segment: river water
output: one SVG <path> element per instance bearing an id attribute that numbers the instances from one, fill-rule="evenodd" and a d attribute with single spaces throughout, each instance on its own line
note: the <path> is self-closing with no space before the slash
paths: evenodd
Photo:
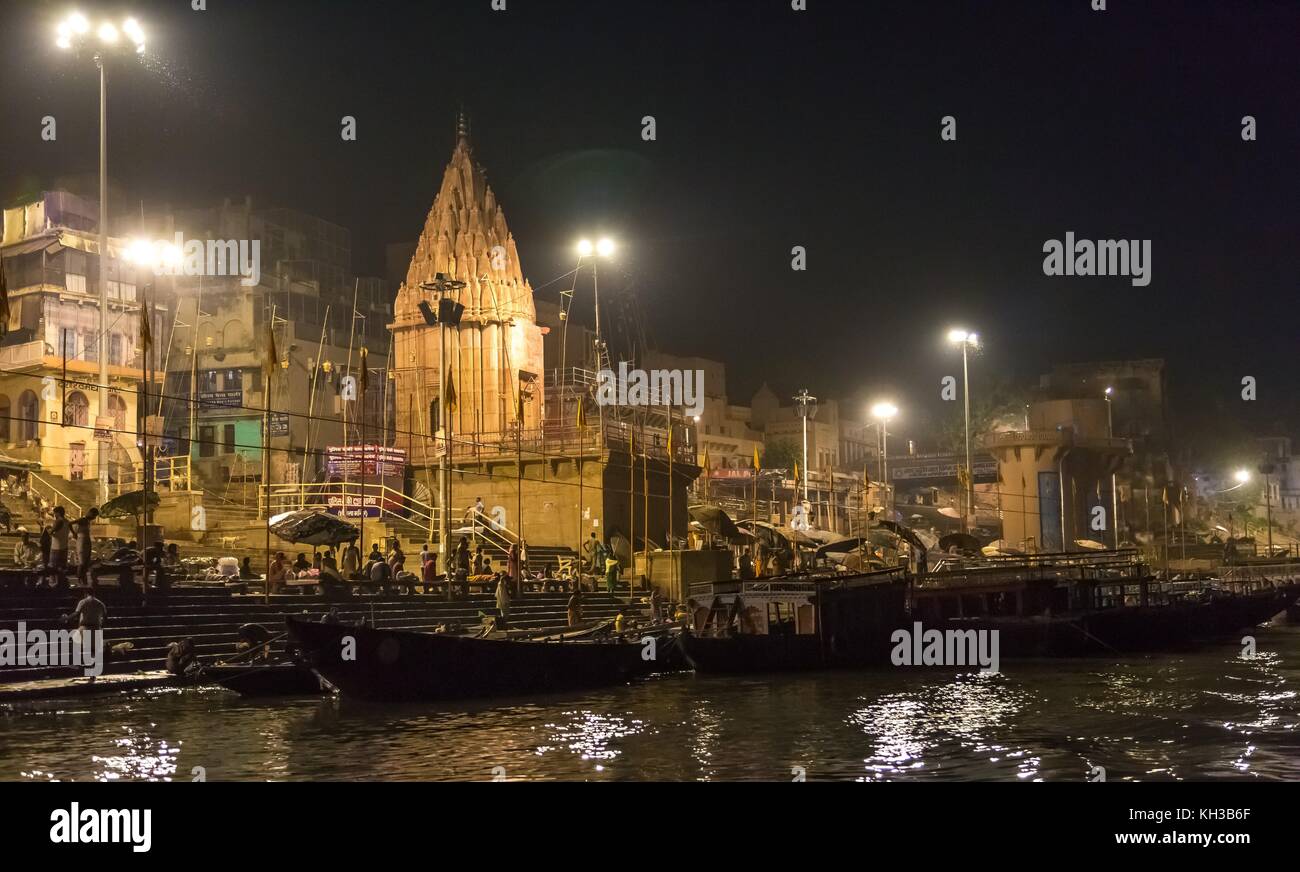
<path id="1" fill-rule="evenodd" d="M 667 675 L 625 687 L 526 700 L 498 700 L 470 704 L 383 706 L 324 697 L 250 702 L 222 689 L 154 690 L 100 698 L 22 703 L 0 709 L 0 779 L 11 780 L 254 780 L 788 780 L 802 775 L 808 780 L 1086 780 L 1104 769 L 1106 780 L 1300 779 L 1300 625 L 1257 630 L 1257 653 L 1246 659 L 1240 645 L 1217 645 L 1190 653 L 1130 659 L 1004 661 L 999 675 L 961 674 L 929 667 L 741 677 Z"/>

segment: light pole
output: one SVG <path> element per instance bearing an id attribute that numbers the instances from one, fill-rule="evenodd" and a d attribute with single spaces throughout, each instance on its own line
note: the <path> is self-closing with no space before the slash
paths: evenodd
<path id="1" fill-rule="evenodd" d="M 98 233 L 99 268 L 99 325 L 97 347 L 99 362 L 99 391 L 97 417 L 105 418 L 109 415 L 108 398 L 109 391 L 108 360 L 107 282 L 108 266 L 107 224 L 108 216 L 106 113 L 106 52 L 130 45 L 136 54 L 143 54 L 145 47 L 144 32 L 135 18 L 126 18 L 120 26 L 108 21 L 103 21 L 93 34 L 96 44 L 94 59 L 99 70 L 100 124 L 99 149 L 99 210 Z M 92 39 L 92 28 L 88 18 L 75 11 L 57 25 L 55 43 L 58 48 L 68 50 Z M 98 466 L 101 504 L 108 500 L 108 451 L 105 443 L 100 441 L 98 451 Z"/>
<path id="2" fill-rule="evenodd" d="M 427 325 L 439 327 L 439 395 L 438 399 L 439 421 L 444 434 L 444 449 L 440 458 L 439 468 L 441 509 L 440 520 L 439 550 L 443 557 L 442 565 L 447 579 L 447 599 L 454 600 L 454 584 L 455 569 L 452 564 L 453 556 L 450 548 L 452 499 L 451 458 L 453 447 L 452 390 L 446 348 L 447 326 L 458 327 L 465 307 L 452 296 L 465 287 L 466 283 L 437 272 L 433 281 L 420 283 L 421 289 L 435 291 L 438 307 L 436 314 L 424 303 L 419 304 Z M 365 447 L 363 443 L 362 450 L 362 468 L 364 472 Z M 363 488 L 362 501 L 362 523 L 365 509 Z"/>
<path id="3" fill-rule="evenodd" d="M 1275 470 L 1275 465 L 1270 462 L 1260 463 L 1258 468 L 1259 472 L 1264 476 L 1264 489 L 1266 504 L 1266 520 L 1268 527 L 1268 557 L 1273 557 L 1273 540 L 1271 514 L 1271 489 L 1270 476 Z"/>
<path id="4" fill-rule="evenodd" d="M 603 339 L 601 335 L 598 284 L 598 258 L 611 258 L 616 248 L 613 241 L 606 237 L 601 237 L 594 245 L 590 240 L 584 239 L 580 240 L 577 247 L 579 257 L 578 268 L 580 270 L 583 259 L 592 258 L 593 288 L 595 327 L 595 345 L 597 378 L 601 369 L 607 368 L 608 362 Z M 598 410 L 600 429 L 600 444 L 603 450 L 605 434 L 603 404 L 598 404 Z M 578 401 L 583 402 L 580 395 Z"/>
<path id="5" fill-rule="evenodd" d="M 974 498 L 970 424 L 970 399 L 968 369 L 968 349 L 979 347 L 977 334 L 960 328 L 954 328 L 947 333 L 950 342 L 960 345 L 962 351 L 963 373 L 963 388 L 965 431 L 965 444 L 967 504 L 964 516 L 964 531 L 968 533 L 973 526 L 974 514 Z"/>
<path id="6" fill-rule="evenodd" d="M 803 482 L 804 500 L 809 501 L 808 488 L 808 421 L 815 418 L 817 411 L 817 398 L 809 394 L 806 389 L 802 389 L 800 393 L 793 398 L 796 405 L 796 412 L 802 420 L 803 449 Z"/>
<path id="7" fill-rule="evenodd" d="M 1116 485 L 1116 474 L 1113 470 L 1111 478 L 1112 503 L 1111 522 L 1113 530 L 1113 546 L 1115 550 L 1119 550 L 1119 521 L 1118 517 Z M 1108 438 L 1113 438 L 1113 427 L 1112 404 L 1113 387 L 1107 386 L 1104 392 L 1104 398 L 1106 403 L 1108 422 Z"/>
<path id="8" fill-rule="evenodd" d="M 878 402 L 872 406 L 870 411 L 872 416 L 880 419 L 880 427 L 882 451 L 881 455 L 882 483 L 886 489 L 885 507 L 889 520 L 893 521 L 894 503 L 893 496 L 894 492 L 889 482 L 887 460 L 887 427 L 889 420 L 898 413 L 898 409 L 891 401 Z"/>

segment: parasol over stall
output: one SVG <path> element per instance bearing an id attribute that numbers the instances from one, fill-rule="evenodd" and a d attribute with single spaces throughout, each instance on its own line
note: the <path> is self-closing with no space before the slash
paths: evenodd
<path id="1" fill-rule="evenodd" d="M 688 513 L 692 521 L 700 526 L 703 531 L 724 538 L 734 544 L 745 544 L 749 541 L 750 535 L 747 531 L 742 531 L 723 509 L 719 507 L 701 504 L 688 507 Z"/>
<path id="2" fill-rule="evenodd" d="M 143 490 L 138 490 L 123 493 L 106 502 L 100 506 L 100 516 L 106 519 L 114 519 L 140 515 L 146 512 L 145 494 Z M 159 503 L 159 495 L 155 492 L 149 492 L 147 509 L 156 509 Z"/>
<path id="3" fill-rule="evenodd" d="M 292 544 L 317 545 L 336 545 L 357 539 L 359 535 L 358 527 L 326 512 L 303 508 L 273 516 L 268 522 L 271 531 L 279 538 Z"/>

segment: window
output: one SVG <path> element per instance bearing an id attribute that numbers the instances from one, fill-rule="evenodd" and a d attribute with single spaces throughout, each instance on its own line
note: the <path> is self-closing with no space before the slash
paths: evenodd
<path id="1" fill-rule="evenodd" d="M 38 426 L 40 415 L 40 405 L 36 394 L 32 390 L 27 390 L 19 397 L 19 416 L 18 431 L 19 441 L 25 442 L 34 440 L 38 438 Z"/>
<path id="2" fill-rule="evenodd" d="M 214 370 L 209 370 L 199 373 L 198 390 L 202 392 L 214 392 L 218 390 L 218 372 Z"/>
<path id="3" fill-rule="evenodd" d="M 77 333 L 73 328 L 60 328 L 60 356 L 70 359 L 75 359 L 77 355 Z"/>
<path id="4" fill-rule="evenodd" d="M 112 333 L 109 338 L 110 343 L 109 354 L 109 363 L 115 365 L 123 365 L 123 351 L 124 347 L 123 336 L 119 333 Z"/>
<path id="5" fill-rule="evenodd" d="M 64 411 L 64 423 L 71 426 L 84 427 L 88 425 L 89 417 L 89 404 L 85 395 L 79 391 L 75 391 L 67 396 Z"/>
<path id="6" fill-rule="evenodd" d="M 136 285 L 128 282 L 121 283 L 121 295 L 123 300 L 130 302 L 134 302 L 136 299 Z"/>
<path id="7" fill-rule="evenodd" d="M 237 390 L 242 390 L 243 386 L 243 370 L 239 369 L 229 369 L 224 372 L 223 380 L 224 390 L 232 391 Z"/>
<path id="8" fill-rule="evenodd" d="M 223 427 L 223 453 L 227 454 L 231 454 L 235 453 L 235 428 L 234 424 L 225 424 Z"/>
<path id="9" fill-rule="evenodd" d="M 72 273 L 65 274 L 65 283 L 67 291 L 75 293 L 86 293 L 86 276 Z"/>
<path id="10" fill-rule="evenodd" d="M 214 456 L 216 452 L 215 439 L 215 428 L 212 426 L 201 426 L 199 429 L 199 457 L 210 457 Z"/>
<path id="11" fill-rule="evenodd" d="M 6 442 L 10 441 L 11 435 L 11 404 L 9 399 L 6 395 L 0 394 L 0 442 Z"/>
<path id="12" fill-rule="evenodd" d="M 120 395 L 114 394 L 110 394 L 108 402 L 108 410 L 110 415 L 113 419 L 113 427 L 117 432 L 122 433 L 126 431 L 126 404 L 124 400 Z"/>
<path id="13" fill-rule="evenodd" d="M 81 356 L 82 359 L 89 362 L 97 362 L 98 360 L 96 331 L 91 330 L 82 331 L 82 342 L 83 352 Z"/>

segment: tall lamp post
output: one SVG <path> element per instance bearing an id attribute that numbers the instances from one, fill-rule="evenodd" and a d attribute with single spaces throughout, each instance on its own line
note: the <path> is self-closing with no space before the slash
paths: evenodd
<path id="1" fill-rule="evenodd" d="M 597 373 L 606 366 L 607 357 L 601 331 L 598 284 L 598 260 L 611 258 L 615 250 L 615 244 L 608 237 L 602 237 L 594 244 L 588 239 L 581 239 L 577 245 L 579 259 L 577 269 L 581 269 L 583 259 L 592 259 L 593 290 L 595 326 L 594 342 L 595 346 Z M 605 435 L 604 416 L 604 404 L 598 404 L 598 409 L 600 428 L 600 444 L 603 448 Z"/>
<path id="2" fill-rule="evenodd" d="M 427 325 L 439 327 L 439 395 L 438 400 L 439 422 L 444 434 L 444 449 L 440 458 L 440 523 L 439 550 L 443 557 L 442 565 L 447 579 L 447 600 L 454 600 L 454 576 L 453 557 L 450 547 L 451 526 L 453 425 L 451 402 L 453 395 L 448 367 L 449 363 L 446 348 L 448 326 L 458 328 L 465 307 L 452 296 L 467 286 L 464 281 L 454 279 L 442 273 L 437 273 L 433 281 L 420 283 L 421 289 L 435 292 L 438 308 L 436 313 L 423 300 L 418 306 Z M 364 471 L 365 448 L 363 444 L 362 467 Z M 363 524 L 365 508 L 363 491 L 362 498 Z"/>
<path id="3" fill-rule="evenodd" d="M 1119 528 L 1118 507 L 1116 487 L 1116 473 L 1112 471 L 1111 482 L 1112 505 L 1111 522 L 1113 530 L 1113 546 L 1115 550 L 1119 550 Z M 1112 396 L 1114 391 L 1113 387 L 1107 386 L 1104 392 L 1104 398 L 1106 403 L 1108 426 L 1108 438 L 1113 438 Z"/>
<path id="4" fill-rule="evenodd" d="M 963 516 L 965 532 L 969 532 L 974 523 L 974 498 L 970 422 L 970 398 L 968 368 L 968 349 L 979 348 L 978 335 L 960 328 L 954 328 L 948 332 L 948 341 L 961 346 L 963 369 L 963 396 L 964 402 L 966 481 L 967 499 L 966 511 Z"/>
<path id="5" fill-rule="evenodd" d="M 894 492 L 889 482 L 888 473 L 887 446 L 887 429 L 888 423 L 898 412 L 898 408 L 891 402 L 885 401 L 875 403 L 870 410 L 872 416 L 880 420 L 879 430 L 881 435 L 881 481 L 886 490 L 885 499 L 885 507 L 889 520 L 893 521 L 894 501 L 893 497 Z"/>
<path id="6" fill-rule="evenodd" d="M 799 394 L 793 398 L 796 406 L 796 412 L 802 420 L 803 454 L 803 481 L 804 501 L 809 500 L 808 491 L 808 421 L 815 418 L 817 411 L 817 398 L 809 394 L 806 389 L 802 389 Z"/>
<path id="7" fill-rule="evenodd" d="M 109 52 L 130 50 L 137 54 L 144 54 L 145 36 L 137 19 L 127 18 L 119 25 L 106 20 L 93 30 L 90 21 L 82 14 L 75 11 L 57 25 L 55 45 L 60 49 L 70 50 L 75 46 L 93 42 L 95 49 L 94 59 L 99 71 L 100 123 L 99 150 L 99 210 L 98 233 L 99 267 L 99 325 L 97 347 L 99 362 L 99 392 L 97 416 L 104 419 L 109 415 L 108 398 L 109 390 L 108 367 L 108 244 L 107 222 L 108 215 L 106 110 L 106 57 Z M 108 500 L 108 464 L 109 452 L 102 441 L 97 449 L 101 504 Z"/>
<path id="8" fill-rule="evenodd" d="M 1270 478 L 1271 474 L 1275 472 L 1275 465 L 1270 462 L 1260 463 L 1258 467 L 1259 472 L 1264 476 L 1264 491 L 1266 503 L 1266 519 L 1268 526 L 1268 555 L 1271 559 L 1273 555 L 1273 541 L 1271 511 L 1271 483 Z"/>

